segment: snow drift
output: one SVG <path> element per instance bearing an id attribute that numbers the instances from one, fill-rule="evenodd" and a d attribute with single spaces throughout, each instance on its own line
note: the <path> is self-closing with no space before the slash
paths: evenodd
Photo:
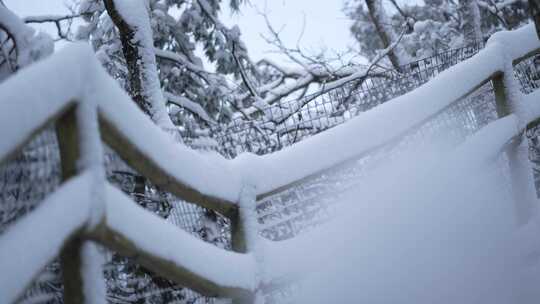
<path id="1" fill-rule="evenodd" d="M 379 169 L 361 186 L 352 191 L 340 205 L 342 213 L 330 223 L 306 236 L 288 250 L 294 254 L 269 261 L 269 269 L 288 269 L 289 275 L 303 276 L 292 303 L 414 303 L 418 304 L 447 303 L 531 303 L 523 295 L 524 287 L 516 283 L 520 273 L 514 239 L 515 230 L 513 201 L 501 160 L 478 166 L 471 167 L 468 158 L 475 158 L 470 154 L 461 154 L 459 159 L 439 147 L 432 146 L 427 152 L 412 151 Z M 290 266 L 299 271 L 309 270 L 308 274 L 294 273 Z"/>

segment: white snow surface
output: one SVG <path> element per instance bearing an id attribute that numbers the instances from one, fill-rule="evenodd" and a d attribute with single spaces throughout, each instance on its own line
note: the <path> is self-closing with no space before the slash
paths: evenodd
<path id="1" fill-rule="evenodd" d="M 5 81 L 0 86 L 0 95 L 2 99 L 0 106 L 0 126 L 5 130 L 10 130 L 10 132 L 4 132 L 0 147 L 0 158 L 7 156 L 14 148 L 23 143 L 23 139 L 27 138 L 34 131 L 47 122 L 50 117 L 54 117 L 71 103 L 80 98 L 83 93 L 83 88 L 87 74 L 91 74 L 87 69 L 91 66 L 86 64 L 88 56 L 93 56 L 90 48 L 78 46 L 76 47 L 69 47 L 55 55 L 20 71 Z"/>
<path id="2" fill-rule="evenodd" d="M 98 225 L 103 217 L 105 210 L 105 205 L 103 196 L 106 179 L 103 156 L 104 151 L 100 136 L 98 118 L 97 108 L 94 103 L 86 102 L 78 105 L 76 114 L 77 116 L 77 126 L 79 131 L 80 149 L 80 155 L 77 161 L 78 172 L 90 172 L 92 176 L 91 195 L 94 201 L 91 211 L 90 218 L 90 226 L 94 227 Z"/>
<path id="3" fill-rule="evenodd" d="M 48 197 L 34 210 L 19 220 L 0 237 L 0 268 L 2 272 L 0 276 L 0 303 L 12 303 L 20 296 L 27 286 L 52 259 L 58 255 L 64 243 L 75 231 L 83 227 L 88 219 L 90 203 L 90 175 L 86 174 L 69 180 L 55 192 Z"/>
<path id="4" fill-rule="evenodd" d="M 83 292 L 87 303 L 98 304 L 106 304 L 106 287 L 105 280 L 103 276 L 103 266 L 105 262 L 104 253 L 100 251 L 99 247 L 91 241 L 86 241 L 82 246 L 82 267 L 81 271 L 83 276 Z"/>

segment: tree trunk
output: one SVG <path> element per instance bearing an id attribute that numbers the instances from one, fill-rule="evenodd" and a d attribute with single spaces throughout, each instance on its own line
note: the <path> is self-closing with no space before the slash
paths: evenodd
<path id="1" fill-rule="evenodd" d="M 130 89 L 130 93 L 135 101 L 142 110 L 153 119 L 153 121 L 163 129 L 171 131 L 176 128 L 169 117 L 159 78 L 154 49 L 154 44 L 152 33 L 150 16 L 142 1 L 139 6 L 134 5 L 129 8 L 134 11 L 121 12 L 123 8 L 117 5 L 114 0 L 104 0 L 105 7 L 114 24 L 118 28 L 124 56 L 127 64 Z M 133 14 L 137 16 L 136 18 L 127 18 L 128 14 Z"/>
<path id="2" fill-rule="evenodd" d="M 365 0 L 371 18 L 374 25 L 383 44 L 384 48 L 388 48 L 392 43 L 398 39 L 398 38 L 393 29 L 391 24 L 391 20 L 387 17 L 386 13 L 382 4 L 382 0 Z M 404 55 L 405 54 L 400 45 L 397 45 L 394 49 L 389 51 L 388 57 L 392 65 L 396 70 L 400 71 L 400 67 L 405 64 L 408 63 Z"/>
<path id="3" fill-rule="evenodd" d="M 151 117 L 151 105 L 145 98 L 143 94 L 142 83 L 142 76 L 139 64 L 141 57 L 138 48 L 134 43 L 135 32 L 124 20 L 115 7 L 114 0 L 104 0 L 105 7 L 114 24 L 119 30 L 123 53 L 126 61 L 128 72 L 130 90 L 130 94 L 141 110 Z"/>
<path id="4" fill-rule="evenodd" d="M 459 0 L 459 10 L 462 17 L 463 22 L 462 27 L 464 38 L 467 45 L 475 44 L 483 41 L 483 36 L 481 28 L 481 18 L 480 11 L 478 5 L 477 0 Z"/>

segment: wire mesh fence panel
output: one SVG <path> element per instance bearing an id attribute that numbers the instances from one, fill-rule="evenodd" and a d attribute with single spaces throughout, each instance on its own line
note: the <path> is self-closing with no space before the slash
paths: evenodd
<path id="1" fill-rule="evenodd" d="M 540 55 L 536 55 L 526 59 L 514 66 L 514 70 L 515 76 L 518 80 L 520 85 L 521 90 L 523 93 L 528 94 L 534 91 L 540 87 Z"/>
<path id="2" fill-rule="evenodd" d="M 270 240 L 281 240 L 290 238 L 319 224 L 332 216 L 335 202 L 340 200 L 340 195 L 356 185 L 369 175 L 372 170 L 382 163 L 389 161 L 412 148 L 421 149 L 423 145 L 435 143 L 452 148 L 462 142 L 469 136 L 489 122 L 496 119 L 493 89 L 490 82 L 466 98 L 455 103 L 436 116 L 410 132 L 397 141 L 386 145 L 336 170 L 324 173 L 307 181 L 269 196 L 258 202 L 259 221 L 262 235 Z M 352 137 L 350 140 L 361 140 Z"/>
<path id="3" fill-rule="evenodd" d="M 228 124 L 214 127 L 211 132 L 214 140 L 219 143 L 215 149 L 226 157 L 232 158 L 243 152 L 259 154 L 271 153 L 340 124 L 357 115 L 392 99 L 414 90 L 448 68 L 462 61 L 471 57 L 481 49 L 482 45 L 478 44 L 450 50 L 413 62 L 402 67 L 399 73 L 393 70 L 386 70 L 378 71 L 366 78 L 326 92 L 324 86 L 321 87 L 321 92 L 305 96 L 299 99 L 281 100 L 276 104 L 261 110 L 258 117 L 249 121 L 243 117 L 234 119 Z"/>
<path id="4" fill-rule="evenodd" d="M 55 132 L 48 129 L 37 136 L 23 148 L 22 152 L 15 156 L 13 160 L 0 167 L 0 233 L 11 224 L 33 209 L 50 193 L 56 189 L 59 183 L 60 171 L 60 167 L 58 149 Z"/>
<path id="5" fill-rule="evenodd" d="M 161 190 L 122 161 L 118 155 L 107 147 L 105 155 L 105 166 L 109 181 L 131 197 L 137 204 L 163 218 L 180 229 L 188 232 L 202 240 L 213 244 L 219 247 L 230 250 L 230 225 L 228 219 L 210 210 L 205 209 L 193 204 L 179 199 L 173 195 Z M 105 274 L 108 290 L 108 300 L 113 303 L 143 303 L 147 304 L 170 303 L 223 303 L 216 299 L 203 296 L 187 288 L 180 286 L 169 280 L 162 278 L 151 271 L 135 263 L 129 258 L 108 252 L 107 262 Z M 153 229 L 150 227 L 141 227 L 141 229 Z"/>
<path id="6" fill-rule="evenodd" d="M 524 94 L 528 94 L 540 88 L 540 55 L 535 55 L 521 62 L 515 66 L 515 74 L 519 82 L 521 90 Z M 533 172 L 537 194 L 540 198 L 540 126 L 537 125 L 527 130 L 526 134 L 529 142 L 529 157 L 531 161 L 533 169 Z"/>
<path id="7" fill-rule="evenodd" d="M 424 143 L 443 143 L 453 148 L 481 128 L 497 118 L 493 88 L 491 83 L 487 83 L 465 98 L 457 102 L 407 135 L 397 142 L 392 143 L 337 170 L 325 173 L 308 181 L 267 197 L 258 203 L 259 221 L 263 236 L 272 240 L 281 240 L 291 238 L 331 217 L 333 203 L 339 200 L 339 195 L 356 185 L 382 162 L 387 162 L 411 147 L 421 148 Z M 522 92 L 529 93 L 536 89 L 538 79 L 533 75 L 538 75 L 538 55 L 515 66 L 515 76 L 520 82 Z M 532 162 L 537 164 L 540 157 L 540 134 L 539 128 L 535 127 L 527 132 L 529 138 Z M 540 184 L 538 164 L 535 168 L 536 184 Z M 465 56 L 471 56 L 476 51 L 473 49 L 464 49 Z M 439 56 L 435 56 L 433 60 L 439 60 L 445 56 L 452 56 L 451 51 Z M 435 67 L 442 69 L 448 66 L 442 64 Z"/>
<path id="8" fill-rule="evenodd" d="M 56 135 L 53 128 L 48 128 L 36 136 L 10 161 L 0 167 L 0 236 L 7 231 L 20 219 L 39 206 L 42 201 L 58 187 L 60 180 L 60 160 Z M 38 276 L 35 282 L 20 299 L 19 303 L 61 303 L 62 297 L 62 287 L 60 274 L 59 263 L 55 261 L 46 267 Z"/>
<path id="9" fill-rule="evenodd" d="M 16 43 L 14 38 L 4 27 L 0 27 L 0 71 L 10 71 L 4 74 L 9 74 L 15 72 L 18 68 L 17 64 L 18 58 L 18 51 Z"/>

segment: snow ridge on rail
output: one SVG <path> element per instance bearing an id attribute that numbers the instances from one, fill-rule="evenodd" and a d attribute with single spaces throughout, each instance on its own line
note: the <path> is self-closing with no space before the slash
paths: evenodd
<path id="1" fill-rule="evenodd" d="M 402 136 L 411 129 L 426 121 L 497 74 L 503 72 L 506 58 L 521 59 L 540 48 L 540 44 L 533 25 L 529 24 L 517 30 L 496 33 L 488 42 L 486 47 L 473 57 L 456 65 L 441 73 L 433 79 L 415 90 L 387 102 L 361 114 L 345 123 L 277 152 L 259 157 L 248 155 L 241 155 L 237 161 L 243 168 L 251 168 L 247 175 L 257 182 L 258 193 L 264 194 L 357 157 Z"/>
<path id="2" fill-rule="evenodd" d="M 255 282 L 255 259 L 249 254 L 243 254 L 225 250 L 203 241 L 133 203 L 131 199 L 113 186 L 106 185 L 106 209 L 105 225 L 116 234 L 130 240 L 140 251 L 147 252 L 161 260 L 170 262 L 177 267 L 181 267 L 200 278 L 206 278 L 222 288 L 238 288 L 244 290 L 253 290 Z M 151 229 L 139 229 L 142 227 L 151 227 Z"/>
<path id="3" fill-rule="evenodd" d="M 58 255 L 65 241 L 85 225 L 89 216 L 90 200 L 90 174 L 84 174 L 68 181 L 30 213 L 18 221 L 0 237 L 0 268 L 3 274 L 0 278 L 0 303 L 14 303 L 22 294 L 28 285 L 42 269 Z M 29 250 L 28 244 L 35 246 L 40 249 Z"/>
<path id="4" fill-rule="evenodd" d="M 83 44 L 73 44 L 54 55 L 21 71 L 0 85 L 0 95 L 2 99 L 0 106 L 0 128 L 11 131 L 0 140 L 0 159 L 4 160 L 27 141 L 31 135 L 63 113 L 70 107 L 80 103 L 88 103 L 98 107 L 99 112 L 136 147 L 163 170 L 178 181 L 206 195 L 220 198 L 225 201 L 236 202 L 242 186 L 240 173 L 232 171 L 231 163 L 216 153 L 201 153 L 177 142 L 168 134 L 160 129 L 145 115 L 139 110 L 131 99 L 107 73 L 98 62 L 90 46 Z"/>
<path id="5" fill-rule="evenodd" d="M 26 288 L 48 263 L 59 254 L 66 241 L 79 233 L 118 251 L 138 258 L 141 263 L 150 262 L 154 271 L 167 275 L 174 280 L 199 291 L 220 296 L 235 296 L 255 289 L 255 258 L 250 254 L 242 254 L 224 250 L 197 238 L 138 206 L 131 199 L 108 183 L 105 188 L 105 200 L 106 209 L 98 226 L 89 225 L 92 210 L 97 203 L 91 194 L 92 172 L 88 172 L 69 180 L 50 196 L 37 208 L 8 229 L 0 238 L 0 269 L 10 276 L 0 276 L 0 303 L 14 303 L 22 294 Z M 37 245 L 40 250 L 28 250 L 27 243 Z M 152 229 L 140 229 L 141 225 Z M 121 241 L 117 239 L 126 240 L 129 245 Z"/>

